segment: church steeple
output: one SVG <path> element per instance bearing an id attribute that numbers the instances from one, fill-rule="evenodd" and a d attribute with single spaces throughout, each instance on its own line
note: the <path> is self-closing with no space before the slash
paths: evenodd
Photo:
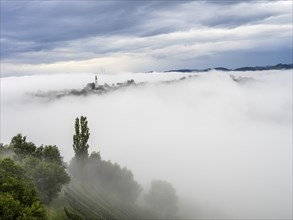
<path id="1" fill-rule="evenodd" d="M 98 86 L 98 79 L 96 74 L 95 76 L 95 88 L 99 87 Z"/>

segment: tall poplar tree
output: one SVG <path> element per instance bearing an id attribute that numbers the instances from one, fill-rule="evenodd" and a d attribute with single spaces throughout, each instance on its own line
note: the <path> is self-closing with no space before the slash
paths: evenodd
<path id="1" fill-rule="evenodd" d="M 76 159 L 81 159 L 81 160 L 89 158 L 88 157 L 88 149 L 89 147 L 88 142 L 87 144 L 90 135 L 89 131 L 87 118 L 83 116 L 81 116 L 79 120 L 79 118 L 76 118 L 75 123 L 75 133 L 73 136 L 73 148 L 75 152 L 75 155 Z"/>

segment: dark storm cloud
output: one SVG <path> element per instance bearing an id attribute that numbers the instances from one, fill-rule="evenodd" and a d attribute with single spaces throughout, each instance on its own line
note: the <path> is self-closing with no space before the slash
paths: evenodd
<path id="1" fill-rule="evenodd" d="M 43 42 L 52 42 L 77 39 L 92 36 L 119 35 L 130 35 L 144 32 L 143 27 L 146 20 L 150 18 L 152 12 L 163 7 L 163 3 L 139 1 L 88 1 L 84 2 L 78 1 L 54 1 L 36 2 L 8 2 L 2 3 L 1 18 L 2 22 L 2 38 L 8 38 L 28 41 Z M 172 7 L 173 3 L 172 4 L 164 2 L 164 6 L 168 7 Z M 176 4 L 182 4 L 182 2 Z"/>
<path id="2" fill-rule="evenodd" d="M 3 4 L 2 11 L 2 37 L 22 41 L 31 41 L 39 43 L 46 43 L 71 40 L 82 38 L 94 35 L 104 35 L 111 34 L 114 32 L 123 32 L 126 28 L 135 26 L 134 20 L 124 15 L 125 11 L 122 9 L 116 8 L 111 4 L 107 4 L 103 2 L 24 2 L 11 2 Z M 127 12 L 131 14 L 131 9 Z M 20 4 L 16 6 L 15 4 Z"/>
<path id="3" fill-rule="evenodd" d="M 3 2 L 1 5 L 1 38 L 9 40 L 4 42 L 2 55 L 5 57 L 17 52 L 49 50 L 57 46 L 56 43 L 66 41 L 96 36 L 122 35 L 151 36 L 170 32 L 191 27 L 199 20 L 204 25 L 210 26 L 231 24 L 238 25 L 244 22 L 252 21 L 254 19 L 270 16 L 270 12 L 265 15 L 259 14 L 253 17 L 236 17 L 232 14 L 225 15 L 221 14 L 218 18 L 208 17 L 204 20 L 198 19 L 196 13 L 187 13 L 188 17 L 179 24 L 174 22 L 163 25 L 165 17 L 161 17 L 160 11 L 167 13 L 169 18 L 183 13 L 179 8 L 187 2 L 181 1 L 88 1 L 84 2 L 78 1 L 46 1 L 40 2 L 33 1 L 25 2 L 13 1 L 11 2 Z M 217 1 L 207 1 L 206 4 L 218 4 Z M 27 42 L 24 47 L 18 42 Z M 190 8 L 193 10 L 197 8 Z"/>
<path id="4" fill-rule="evenodd" d="M 164 8 L 172 8 L 185 2 L 135 1 L 88 1 L 84 2 L 78 1 L 46 1 L 40 2 L 33 1 L 25 2 L 13 1 L 11 2 L 1 2 L 1 37 L 3 46 L 1 54 L 3 58 L 12 57 L 19 53 L 47 50 L 51 50 L 63 45 L 65 41 L 70 41 L 94 36 L 139 35 L 154 35 L 168 32 L 177 28 L 176 27 L 170 28 L 170 27 L 146 29 L 144 26 L 147 20 L 152 16 L 152 12 Z"/>

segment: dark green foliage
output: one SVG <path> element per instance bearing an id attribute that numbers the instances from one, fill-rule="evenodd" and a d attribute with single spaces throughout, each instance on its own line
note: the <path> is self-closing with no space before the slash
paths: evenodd
<path id="1" fill-rule="evenodd" d="M 177 197 L 174 188 L 168 183 L 160 181 L 153 182 L 151 189 L 145 200 L 150 208 L 147 209 L 137 206 L 136 201 L 142 189 L 140 185 L 135 181 L 132 172 L 129 170 L 109 161 L 102 160 L 99 152 L 92 152 L 89 157 L 88 150 L 89 146 L 87 142 L 90 136 L 87 119 L 86 117 L 82 116 L 75 119 L 75 133 L 73 136 L 73 148 L 75 152 L 75 156 L 70 163 L 69 171 L 72 176 L 73 181 L 65 190 L 63 189 L 61 195 L 56 199 L 65 184 L 69 183 L 70 179 L 58 147 L 52 145 L 48 145 L 37 147 L 31 142 L 26 142 L 26 137 L 19 134 L 12 138 L 10 146 L 0 145 L 0 150 L 1 156 L 8 153 L 13 154 L 17 164 L 10 159 L 0 160 L 0 220 L 20 219 L 29 220 L 37 220 L 47 219 L 46 212 L 40 201 L 44 204 L 50 207 L 48 214 L 49 220 L 61 220 L 68 219 L 72 220 L 111 219 L 176 218 L 175 214 L 177 209 Z"/>
<path id="2" fill-rule="evenodd" d="M 20 216 L 22 211 L 20 206 L 20 202 L 18 200 L 14 199 L 12 195 L 9 193 L 2 193 L 1 191 L 0 196 L 0 219 L 12 219 L 16 218 Z"/>
<path id="3" fill-rule="evenodd" d="M 68 174 L 66 174 L 65 167 L 57 163 L 51 162 L 46 162 L 46 160 L 41 161 L 41 160 L 35 157 L 28 157 L 24 162 L 24 166 L 30 176 L 33 178 L 39 193 L 40 198 L 43 203 L 48 204 L 52 201 L 52 199 L 56 198 L 59 192 L 61 191 L 62 185 L 69 183 L 70 179 Z"/>
<path id="4" fill-rule="evenodd" d="M 38 220 L 47 219 L 46 211 L 42 205 L 41 205 L 39 201 L 35 202 L 34 202 L 31 207 L 28 207 L 24 208 L 24 211 L 22 215 L 23 216 L 22 219 Z"/>
<path id="5" fill-rule="evenodd" d="M 59 165 L 63 165 L 63 159 L 60 154 L 60 152 L 57 146 L 53 145 L 55 146 L 49 145 L 45 145 L 47 146 L 41 146 L 36 150 L 35 155 L 37 157 L 41 160 L 45 162 L 51 163 L 55 163 Z"/>
<path id="6" fill-rule="evenodd" d="M 151 187 L 149 193 L 145 196 L 146 203 L 150 209 L 156 213 L 160 218 L 168 219 L 169 218 L 175 218 L 176 216 L 177 208 L 178 210 L 177 203 L 178 199 L 175 190 L 171 184 L 165 181 L 157 180 L 153 181 L 152 182 Z"/>
<path id="7" fill-rule="evenodd" d="M 79 159 L 84 159 L 88 158 L 88 150 L 89 146 L 87 143 L 90 135 L 88 125 L 87 118 L 83 116 L 81 116 L 79 120 L 79 118 L 76 118 L 75 123 L 75 133 L 73 136 L 73 148 L 75 153 L 75 157 Z"/>
<path id="8" fill-rule="evenodd" d="M 23 219 L 32 219 L 38 220 L 47 219 L 46 214 L 44 207 L 40 204 L 38 199 L 37 194 L 32 181 L 26 176 L 23 168 L 8 158 L 0 160 L 0 219 L 6 220 Z"/>
<path id="9" fill-rule="evenodd" d="M 64 208 L 64 211 L 66 215 L 69 220 L 82 220 L 85 219 L 79 216 L 79 215 L 68 211 L 68 209 Z"/>
<path id="10" fill-rule="evenodd" d="M 1 160 L 0 161 L 0 178 L 4 178 L 8 177 L 19 178 L 24 179 L 25 177 L 24 170 L 19 164 L 15 163 L 12 159 L 8 158 L 6 158 Z"/>
<path id="11" fill-rule="evenodd" d="M 26 137 L 19 134 L 12 138 L 11 145 L 14 152 L 17 160 L 19 160 L 24 168 L 24 173 L 32 179 L 37 189 L 40 199 L 43 203 L 48 204 L 55 198 L 61 190 L 62 185 L 69 183 L 70 179 L 69 175 L 67 174 L 66 169 L 59 151 L 58 147 L 50 145 L 43 146 L 37 147 L 31 142 L 26 142 Z"/>
<path id="12" fill-rule="evenodd" d="M 16 136 L 12 138 L 11 142 L 10 146 L 11 145 L 13 149 L 16 156 L 16 159 L 21 161 L 23 159 L 27 156 L 29 155 L 33 155 L 34 154 L 36 150 L 36 146 L 31 142 L 26 142 L 26 136 L 22 136 L 21 134 L 17 134 Z"/>

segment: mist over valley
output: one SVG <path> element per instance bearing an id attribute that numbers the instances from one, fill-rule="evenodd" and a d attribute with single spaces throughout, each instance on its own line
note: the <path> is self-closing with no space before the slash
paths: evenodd
<path id="1" fill-rule="evenodd" d="M 143 196 L 149 189 L 152 180 L 165 180 L 172 184 L 178 196 L 178 217 L 183 218 L 233 218 L 292 218 L 292 70 L 278 70 L 246 72 L 225 72 L 214 70 L 206 73 L 159 73 L 127 73 L 114 75 L 98 74 L 99 85 L 107 84 L 111 85 L 133 79 L 140 86 L 130 86 L 101 95 L 93 94 L 82 96 L 65 96 L 60 99 L 32 96 L 32 94 L 45 93 L 52 91 L 81 90 L 90 82 L 94 82 L 95 74 L 56 74 L 1 78 L 1 143 L 10 143 L 12 137 L 21 132 L 29 140 L 38 145 L 46 144 L 57 145 L 65 161 L 69 163 L 74 154 L 72 147 L 72 138 L 75 118 L 83 115 L 87 117 L 90 130 L 89 152 L 97 151 L 105 161 L 109 160 L 131 170 L 135 179 L 143 188 L 139 201 L 143 202 Z M 237 81 L 232 79 L 248 78 L 251 80 Z"/>

